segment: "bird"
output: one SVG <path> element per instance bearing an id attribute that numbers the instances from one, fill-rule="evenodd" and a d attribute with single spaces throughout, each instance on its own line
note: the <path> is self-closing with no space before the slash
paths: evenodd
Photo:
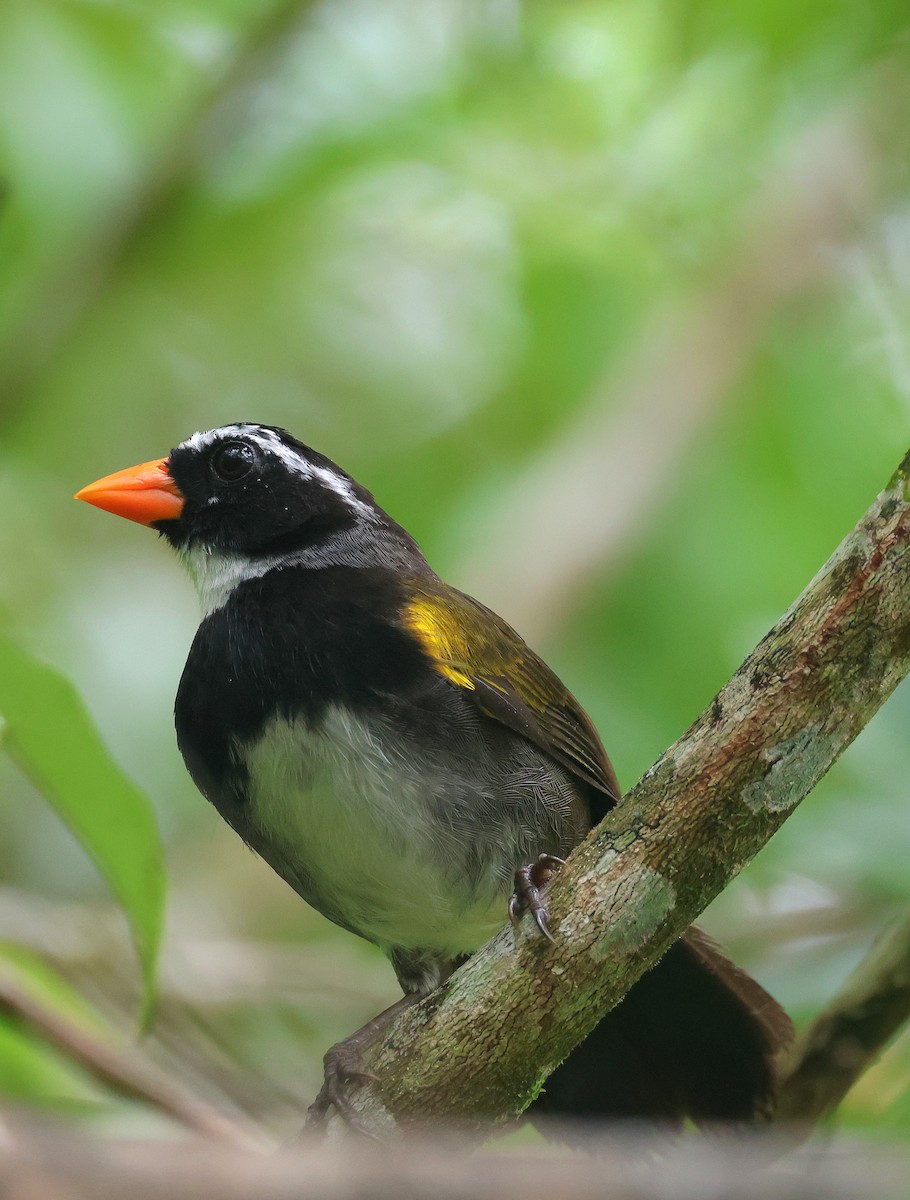
<path id="1" fill-rule="evenodd" d="M 77 492 L 78 499 L 155 529 L 177 553 L 195 583 L 203 613 L 176 694 L 175 721 L 178 746 L 194 784 L 224 819 L 306 902 L 340 927 L 377 945 L 389 958 L 403 993 L 401 1000 L 325 1054 L 325 1079 L 308 1119 L 320 1125 L 333 1110 L 355 1127 L 359 1120 L 351 1092 L 364 1074 L 363 1053 L 395 1013 L 436 989 L 510 917 L 516 925 L 529 913 L 540 936 L 551 939 L 544 885 L 572 850 L 621 798 L 618 780 L 591 719 L 560 679 L 499 615 L 438 577 L 411 535 L 379 506 L 371 493 L 334 462 L 275 425 L 240 422 L 191 435 L 163 457 L 104 477 Z M 692 926 L 552 1074 L 530 1110 L 531 1117 L 633 1118 L 678 1128 L 687 1120 L 704 1127 L 765 1121 L 773 1112 L 779 1056 L 793 1034 L 790 1020 L 774 998 Z"/>

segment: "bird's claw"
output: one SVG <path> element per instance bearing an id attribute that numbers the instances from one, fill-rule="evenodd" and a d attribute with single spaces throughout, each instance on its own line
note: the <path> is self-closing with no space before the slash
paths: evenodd
<path id="1" fill-rule="evenodd" d="M 350 1084 L 355 1083 L 365 1084 L 378 1082 L 378 1076 L 363 1069 L 359 1054 L 340 1043 L 329 1050 L 324 1057 L 324 1082 L 315 1100 L 307 1112 L 306 1129 L 318 1129 L 325 1125 L 329 1110 L 333 1108 L 341 1120 L 351 1129 L 365 1136 L 375 1138 L 374 1134 L 363 1121 L 350 1096 Z"/>
<path id="2" fill-rule="evenodd" d="M 555 944 L 555 940 L 549 929 L 547 908 L 540 895 L 540 890 L 565 861 L 551 854 L 541 854 L 534 863 L 519 868 L 515 873 L 515 890 L 509 900 L 508 910 L 511 923 L 517 927 L 521 917 L 525 911 L 530 911 L 539 931 L 546 939 Z"/>

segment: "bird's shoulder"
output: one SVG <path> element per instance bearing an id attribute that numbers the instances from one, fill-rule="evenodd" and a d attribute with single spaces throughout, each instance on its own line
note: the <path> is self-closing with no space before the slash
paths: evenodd
<path id="1" fill-rule="evenodd" d="M 605 799 L 604 811 L 619 799 L 620 791 L 616 776 L 591 719 L 566 686 L 506 621 L 474 598 L 433 578 L 418 577 L 407 581 L 400 616 L 438 672 L 462 691 L 483 713 L 531 741 L 596 790 Z"/>

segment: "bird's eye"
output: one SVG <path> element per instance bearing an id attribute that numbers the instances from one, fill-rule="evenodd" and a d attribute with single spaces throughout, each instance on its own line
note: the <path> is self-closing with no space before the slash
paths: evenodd
<path id="1" fill-rule="evenodd" d="M 219 479 L 225 482 L 234 482 L 246 476 L 254 466 L 255 456 L 252 448 L 246 443 L 237 441 L 228 443 L 218 449 L 212 458 L 211 463 L 212 470 Z"/>

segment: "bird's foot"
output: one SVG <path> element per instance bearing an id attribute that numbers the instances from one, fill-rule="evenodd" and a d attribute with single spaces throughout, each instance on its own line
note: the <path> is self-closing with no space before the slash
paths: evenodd
<path id="1" fill-rule="evenodd" d="M 530 911 L 541 934 L 552 943 L 555 941 L 548 927 L 548 913 L 540 893 L 541 889 L 564 863 L 562 859 L 550 854 L 541 854 L 534 863 L 519 868 L 515 873 L 515 890 L 509 900 L 508 909 L 511 923 L 517 927 L 523 912 Z"/>
<path id="2" fill-rule="evenodd" d="M 334 1109 L 340 1119 L 352 1130 L 369 1137 L 376 1136 L 361 1117 L 351 1095 L 353 1085 L 363 1085 L 378 1082 L 378 1077 L 364 1068 L 363 1054 L 377 1039 L 399 1012 L 421 999 L 419 993 L 411 993 L 404 996 L 375 1017 L 347 1039 L 332 1046 L 324 1056 L 324 1081 L 315 1101 L 309 1108 L 305 1129 L 321 1129 L 326 1125 L 330 1109 Z"/>
<path id="3" fill-rule="evenodd" d="M 306 1129 L 320 1129 L 325 1123 L 332 1108 L 349 1128 L 367 1136 L 373 1136 L 361 1118 L 351 1096 L 351 1085 L 374 1083 L 379 1077 L 365 1069 L 358 1045 L 349 1045 L 352 1039 L 334 1045 L 324 1056 L 324 1082 L 315 1100 L 307 1112 Z"/>

